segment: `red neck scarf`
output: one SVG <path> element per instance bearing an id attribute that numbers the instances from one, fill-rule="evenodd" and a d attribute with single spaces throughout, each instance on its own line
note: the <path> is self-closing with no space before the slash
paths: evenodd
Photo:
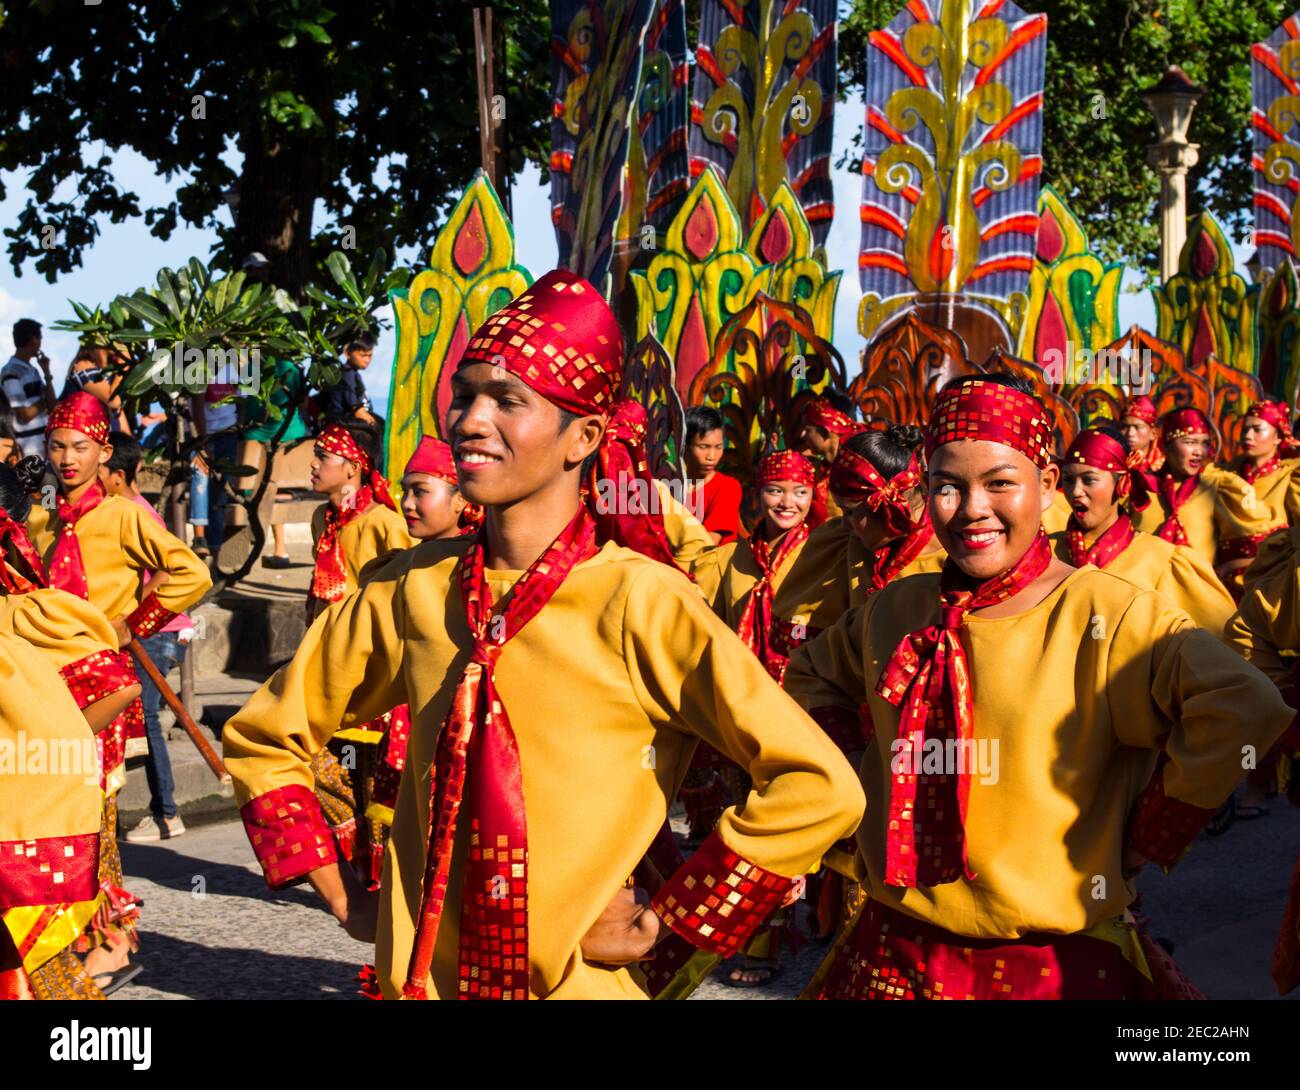
<path id="1" fill-rule="evenodd" d="M 350 501 L 341 508 L 331 502 L 326 506 L 323 531 L 316 544 L 314 568 L 311 587 L 311 596 L 326 602 L 336 602 L 344 596 L 346 589 L 346 568 L 341 539 L 341 530 L 366 511 L 374 501 L 372 490 L 367 484 L 350 497 Z"/>
<path id="2" fill-rule="evenodd" d="M 766 522 L 750 540 L 750 547 L 761 577 L 751 590 L 737 624 L 736 633 L 756 655 L 771 675 L 779 682 L 783 679 L 788 657 L 775 649 L 772 627 L 773 621 L 774 578 L 789 557 L 805 543 L 809 535 L 809 529 L 805 521 L 787 531 L 774 551 L 768 539 Z"/>
<path id="3" fill-rule="evenodd" d="M 898 645 L 877 682 L 875 693 L 900 709 L 898 736 L 907 747 L 892 759 L 907 761 L 907 769 L 891 777 L 885 883 L 901 887 L 942 884 L 973 875 L 968 868 L 964 830 L 970 782 L 969 769 L 937 774 L 922 772 L 925 743 L 934 740 L 948 752 L 947 741 L 956 738 L 958 757 L 965 761 L 974 745 L 972 680 L 959 632 L 968 613 L 1001 602 L 1020 592 L 1048 568 L 1053 554 L 1041 527 L 1036 540 L 1011 569 L 973 587 L 950 560 L 945 564 L 940 583 L 941 622 L 910 633 Z M 917 857 L 924 846 L 924 858 Z"/>
<path id="4" fill-rule="evenodd" d="M 552 598 L 573 568 L 596 553 L 594 521 L 584 505 L 561 533 L 515 584 L 505 609 L 494 617 L 491 591 L 485 575 L 484 533 L 477 534 L 458 566 L 461 593 L 473 646 L 438 738 L 425 870 L 416 932 L 402 997 L 428 999 L 426 982 L 436 945 L 462 803 L 467 800 L 472 833 L 464 878 L 458 961 L 459 999 L 526 999 L 529 995 L 527 828 L 518 746 L 504 706 L 494 684 L 494 666 L 507 644 Z"/>
<path id="5" fill-rule="evenodd" d="M 44 566 L 24 526 L 14 520 L 4 508 L 0 506 L 0 579 L 9 593 L 22 594 L 47 585 Z M 12 547 L 17 557 L 21 558 L 28 570 L 25 574 L 12 565 L 2 560 L 8 547 Z"/>
<path id="6" fill-rule="evenodd" d="M 1261 465 L 1257 465 L 1248 459 L 1243 459 L 1239 473 L 1242 478 L 1252 485 L 1260 478 L 1267 476 L 1280 468 L 1282 462 L 1277 452 Z"/>
<path id="7" fill-rule="evenodd" d="M 57 513 L 60 524 L 60 530 L 49 567 L 49 584 L 63 590 L 88 600 L 88 584 L 76 527 L 78 521 L 107 498 L 105 491 L 99 480 L 94 480 L 74 505 L 70 504 L 61 492 L 57 498 Z"/>
<path id="8" fill-rule="evenodd" d="M 1066 541 L 1072 565 L 1079 568 L 1089 563 L 1102 570 L 1132 543 L 1136 534 L 1128 515 L 1121 513 L 1113 524 L 1097 538 L 1091 547 L 1087 546 L 1084 535 L 1072 515 L 1066 533 Z"/>
<path id="9" fill-rule="evenodd" d="M 832 492 L 853 504 L 864 503 L 885 526 L 886 538 L 873 550 L 871 592 L 883 589 L 922 552 L 933 535 L 927 509 L 916 522 L 912 519 L 909 497 L 922 479 L 918 454 L 914 452 L 904 470 L 886 481 L 869 459 L 843 446 L 831 467 L 830 486 Z"/>
<path id="10" fill-rule="evenodd" d="M 1167 471 L 1158 479 L 1158 493 L 1167 517 L 1156 532 L 1159 537 L 1176 545 L 1185 545 L 1189 541 L 1186 532 L 1179 519 L 1178 511 L 1191 498 L 1200 480 L 1199 473 L 1179 482 Z"/>

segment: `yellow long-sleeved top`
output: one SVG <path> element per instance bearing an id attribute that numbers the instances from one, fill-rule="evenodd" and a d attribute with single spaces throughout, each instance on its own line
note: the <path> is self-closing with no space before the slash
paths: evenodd
<path id="1" fill-rule="evenodd" d="M 6 595 L 0 592 L 0 634 L 21 639 L 39 650 L 51 665 L 60 670 L 72 664 L 103 653 L 117 650 L 117 637 L 107 618 L 89 602 L 56 588 L 38 588 L 23 594 Z"/>
<path id="2" fill-rule="evenodd" d="M 1122 914 L 1135 893 L 1123 874 L 1125 840 L 1154 863 L 1171 865 L 1242 776 L 1242 745 L 1253 744 L 1263 753 L 1292 715 L 1269 680 L 1159 596 L 1093 567 L 1074 571 L 1039 604 L 1006 619 L 968 615 L 961 631 L 973 690 L 975 739 L 983 746 L 979 770 L 971 778 L 965 836 L 972 879 L 903 890 L 883 883 L 893 753 L 900 710 L 875 694 L 875 684 L 902 637 L 940 620 L 939 577 L 926 575 L 895 582 L 793 655 L 784 684 L 804 707 L 853 717 L 865 699 L 875 728 L 860 767 L 868 804 L 856 841 L 869 896 L 962 936 L 1015 939 L 1029 932 L 1075 933 Z M 1157 755 L 1162 749 L 1169 761 L 1153 778 Z"/>
<path id="3" fill-rule="evenodd" d="M 693 563 L 702 555 L 713 548 L 712 536 L 693 512 L 673 495 L 666 483 L 656 479 L 654 483 L 659 496 L 660 511 L 667 539 L 676 562 L 685 571 L 689 571 Z"/>
<path id="4" fill-rule="evenodd" d="M 361 570 L 374 559 L 390 551 L 409 549 L 418 542 L 411 535 L 402 515 L 379 502 L 374 502 L 341 529 L 339 536 L 344 562 L 346 594 L 354 592 L 359 587 Z M 311 528 L 314 544 L 318 543 L 325 527 L 325 511 L 329 504 L 323 504 L 312 513 Z"/>
<path id="5" fill-rule="evenodd" d="M 1217 636 L 1223 636 L 1225 625 L 1236 608 L 1231 596 L 1211 567 L 1195 552 L 1185 546 L 1177 546 L 1153 535 L 1137 532 L 1127 548 L 1107 564 L 1104 570 L 1111 574 L 1121 576 L 1141 588 L 1161 594 L 1174 607 L 1188 614 L 1194 623 Z M 1069 563 L 1071 559 L 1064 533 L 1052 535 L 1056 556 Z M 1099 535 L 1084 534 L 1085 543 L 1090 547 Z"/>
<path id="6" fill-rule="evenodd" d="M 95 738 L 55 667 L 23 641 L 0 632 L 0 909 L 94 899 L 98 891 L 98 849 L 102 796 L 99 788 Z"/>
<path id="7" fill-rule="evenodd" d="M 126 616 L 129 628 L 138 638 L 154 634 L 179 613 L 198 603 L 213 583 L 207 566 L 180 540 L 149 517 L 139 505 L 121 496 L 108 496 L 78 520 L 76 527 L 90 603 L 111 620 Z M 59 519 L 39 505 L 33 505 L 28 521 L 29 534 L 48 569 L 51 564 L 61 526 Z M 168 578 L 155 590 L 142 595 L 142 579 L 150 572 L 165 572 Z"/>
<path id="8" fill-rule="evenodd" d="M 1277 468 L 1256 478 L 1251 484 L 1259 502 L 1271 509 L 1274 526 L 1290 525 L 1300 521 L 1300 482 L 1296 481 L 1295 469 L 1300 468 L 1300 458 L 1282 460 Z"/>
<path id="9" fill-rule="evenodd" d="M 1275 534 L 1265 541 L 1247 574 L 1246 591 L 1235 614 L 1227 626 L 1227 640 L 1242 656 L 1270 677 L 1279 688 L 1290 691 L 1294 685 L 1293 672 L 1300 644 L 1300 523 L 1285 533 Z"/>
<path id="10" fill-rule="evenodd" d="M 1042 525 L 1046 533 L 1050 535 L 1062 532 L 1066 529 L 1073 512 L 1065 493 L 1059 489 L 1054 493 L 1052 504 L 1042 515 Z"/>
<path id="11" fill-rule="evenodd" d="M 688 768 L 698 739 L 704 739 L 747 770 L 756 784 L 742 807 L 726 811 L 715 835 L 656 898 L 656 908 L 692 943 L 730 953 L 776 904 L 737 903 L 730 917 L 704 912 L 709 934 L 690 926 L 692 906 L 717 882 L 737 879 L 717 862 L 731 850 L 753 874 L 792 877 L 814 869 L 830 844 L 857 825 L 862 795 L 849 766 L 811 720 L 781 691 L 752 653 L 717 619 L 681 574 L 611 543 L 574 568 L 552 599 L 504 648 L 495 668 L 495 683 L 517 739 L 527 810 L 529 865 L 529 947 L 534 995 L 558 998 L 641 997 L 631 972 L 585 962 L 578 945 L 648 849 Z M 430 778 L 436 739 L 472 646 L 454 574 L 465 541 L 427 541 L 397 555 L 357 593 L 335 604 L 311 626 L 294 660 L 274 676 L 225 727 L 222 742 L 254 845 L 272 884 L 283 884 L 333 859 L 332 844 L 311 793 L 310 758 L 339 726 L 365 721 L 398 704 L 409 703 L 413 724 L 383 872 L 376 966 L 382 992 L 399 995 L 411 951 L 428 838 Z M 461 822 L 433 965 L 431 994 L 455 997 L 461 886 L 468 830 Z M 501 601 L 521 572 L 488 571 L 493 600 Z"/>
<path id="12" fill-rule="evenodd" d="M 1207 466 L 1202 472 L 1193 494 L 1178 511 L 1178 517 L 1187 535 L 1187 546 L 1213 567 L 1219 560 L 1219 551 L 1223 546 L 1241 539 L 1252 539 L 1274 528 L 1274 515 L 1270 507 L 1260 502 L 1251 486 L 1236 474 L 1215 466 Z M 1152 503 L 1133 520 L 1136 529 L 1155 535 L 1168 516 L 1158 497 L 1153 497 Z"/>

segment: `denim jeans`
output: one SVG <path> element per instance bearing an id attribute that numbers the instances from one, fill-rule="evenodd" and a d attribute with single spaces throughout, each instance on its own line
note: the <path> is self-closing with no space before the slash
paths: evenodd
<path id="1" fill-rule="evenodd" d="M 173 795 L 174 783 L 169 755 L 160 725 L 159 712 L 162 697 L 160 692 L 143 670 L 138 670 L 142 688 L 142 700 L 148 746 L 146 762 L 146 775 L 151 797 L 150 809 L 153 814 L 166 817 L 176 816 L 177 810 Z M 185 645 L 181 644 L 178 632 L 160 632 L 141 640 L 143 647 L 164 678 L 178 665 L 185 653 Z"/>
<path id="2" fill-rule="evenodd" d="M 210 549 L 216 552 L 224 540 L 226 495 L 218 476 L 214 479 L 193 468 L 191 476 L 190 505 L 190 522 L 195 526 L 206 527 L 205 535 Z M 236 435 L 225 435 L 211 442 L 207 448 L 211 461 L 235 462 L 238 452 L 238 441 Z"/>

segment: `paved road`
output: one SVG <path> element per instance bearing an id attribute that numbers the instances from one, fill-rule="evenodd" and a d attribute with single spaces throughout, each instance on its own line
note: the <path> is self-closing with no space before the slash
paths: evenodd
<path id="1" fill-rule="evenodd" d="M 122 845 L 128 889 L 144 899 L 141 961 L 146 972 L 112 999 L 355 999 L 355 973 L 371 950 L 345 936 L 306 887 L 273 893 L 266 889 L 238 821 L 194 829 L 178 840 L 157 845 Z M 1143 908 L 1154 920 L 1153 932 L 1176 942 L 1176 957 L 1191 979 L 1212 998 L 1277 998 L 1268 969 L 1291 871 L 1300 843 L 1300 811 L 1276 802 L 1270 817 L 1234 826 L 1224 838 L 1199 840 L 1190 856 L 1171 875 L 1152 873 L 1142 877 Z M 816 966 L 822 951 L 810 943 L 769 989 L 736 990 L 710 979 L 696 996 L 701 999 L 767 999 L 795 997 Z"/>

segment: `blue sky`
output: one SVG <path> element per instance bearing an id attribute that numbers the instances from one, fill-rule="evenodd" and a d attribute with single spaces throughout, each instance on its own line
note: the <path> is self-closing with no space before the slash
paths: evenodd
<path id="1" fill-rule="evenodd" d="M 84 265 L 52 285 L 32 272 L 16 278 L 6 260 L 0 269 L 0 359 L 10 351 L 9 329 L 18 317 L 31 316 L 46 324 L 73 316 L 66 299 L 95 303 L 152 282 L 159 266 L 175 266 L 195 255 L 206 262 L 215 237 L 212 232 L 181 225 L 166 242 L 153 237 L 140 219 L 121 224 L 101 223 L 101 235 L 85 256 Z M 853 374 L 863 342 L 855 329 L 859 293 L 856 270 L 859 235 L 857 209 L 861 194 L 861 176 L 846 170 L 834 171 L 836 214 L 827 244 L 830 267 L 845 270 L 837 302 L 834 340 Z M 535 168 L 529 167 L 516 180 L 513 194 L 517 257 L 536 277 L 555 266 L 557 249 L 550 221 L 548 193 Z M 141 207 L 166 202 L 177 181 L 166 182 L 147 161 L 132 152 L 117 153 L 112 169 L 121 186 L 138 194 Z M 365 381 L 376 406 L 387 404 L 392 338 L 389 329 Z M 1154 312 L 1149 293 L 1121 293 L 1120 324 L 1123 329 L 1136 322 L 1154 330 Z M 837 105 L 835 159 L 848 146 L 863 117 L 860 99 Z M 3 176 L 7 193 L 0 205 L 0 223 L 13 223 L 25 199 L 25 175 L 11 173 Z M 58 376 L 76 349 L 74 337 L 46 330 L 45 350 Z M 398 252 L 399 259 L 417 268 L 427 256 L 412 249 Z M 1124 281 L 1127 289 L 1137 277 L 1130 270 Z M 1247 255 L 1238 249 L 1238 262 Z M 1052 178 L 1049 162 L 1045 177 Z"/>

